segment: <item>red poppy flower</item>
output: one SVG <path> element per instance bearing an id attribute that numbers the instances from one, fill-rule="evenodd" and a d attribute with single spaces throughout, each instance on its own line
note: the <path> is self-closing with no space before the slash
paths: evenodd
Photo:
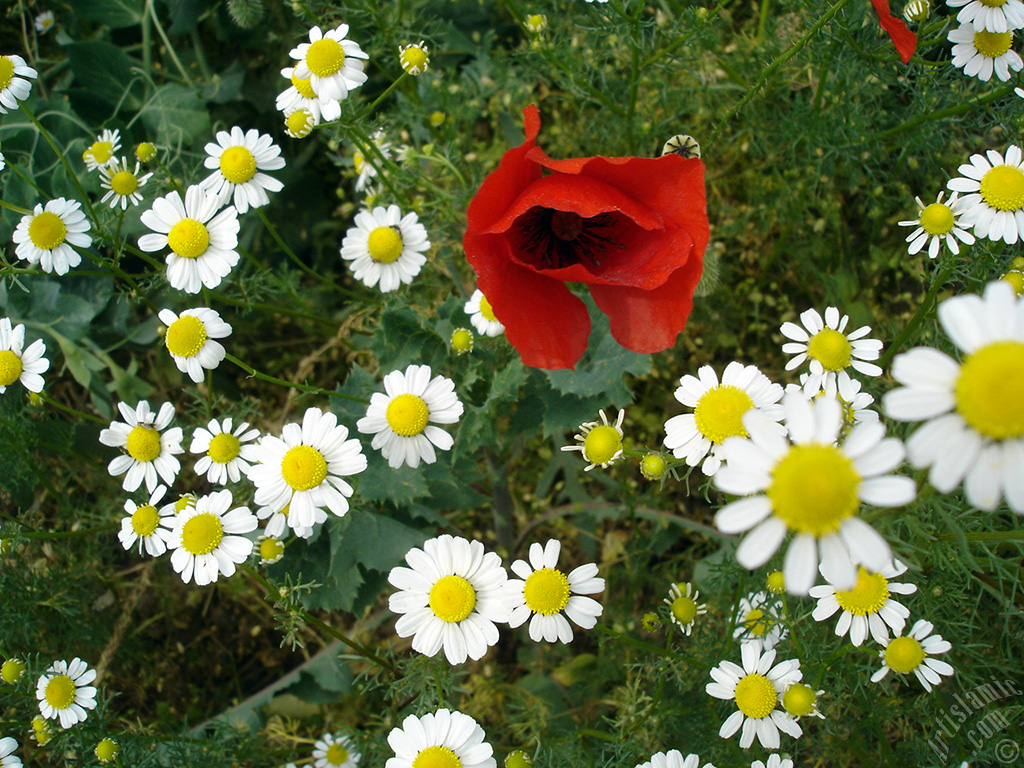
<path id="1" fill-rule="evenodd" d="M 480 288 L 527 366 L 550 369 L 574 367 L 586 348 L 591 324 L 585 303 L 565 285 L 570 282 L 589 284 L 593 301 L 609 317 L 612 335 L 623 346 L 641 353 L 655 353 L 673 345 L 692 308 L 692 295 L 702 271 L 703 257 L 709 236 L 704 185 L 704 166 L 700 160 L 671 154 L 657 158 L 597 157 L 552 160 L 535 144 L 541 121 L 536 105 L 524 109 L 526 141 L 505 154 L 498 168 L 486 178 L 468 208 L 464 247 Z"/>
<path id="2" fill-rule="evenodd" d="M 908 63 L 916 48 L 916 35 L 908 30 L 904 22 L 891 14 L 888 0 L 870 0 L 878 17 L 880 25 L 889 36 L 893 43 L 903 63 Z"/>

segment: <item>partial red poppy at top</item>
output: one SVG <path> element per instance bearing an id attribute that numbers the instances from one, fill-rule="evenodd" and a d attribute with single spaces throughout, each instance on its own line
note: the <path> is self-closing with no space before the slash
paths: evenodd
<path id="1" fill-rule="evenodd" d="M 904 22 L 891 14 L 889 0 L 870 0 L 879 19 L 880 25 L 889 36 L 893 43 L 903 63 L 908 63 L 916 48 L 916 35 L 908 30 Z"/>
<path id="2" fill-rule="evenodd" d="M 536 105 L 524 109 L 526 141 L 505 154 L 498 168 L 486 178 L 468 208 L 464 248 L 477 277 L 477 283 L 525 364 L 544 369 L 573 368 L 585 350 L 591 326 L 585 303 L 565 285 L 570 282 L 588 284 L 595 303 L 609 318 L 612 335 L 622 346 L 640 353 L 656 353 L 673 345 L 693 306 L 692 296 L 700 276 L 709 235 L 702 161 L 673 154 L 657 158 L 599 156 L 553 161 L 535 144 L 541 121 Z"/>

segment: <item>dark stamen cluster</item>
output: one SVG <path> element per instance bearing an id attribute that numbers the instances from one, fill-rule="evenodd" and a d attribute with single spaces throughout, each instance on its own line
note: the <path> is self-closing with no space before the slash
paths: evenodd
<path id="1" fill-rule="evenodd" d="M 593 266 L 599 266 L 609 246 L 622 250 L 626 247 L 600 232 L 614 226 L 613 216 L 606 212 L 590 218 L 584 218 L 575 213 L 540 207 L 533 207 L 517 223 L 524 238 L 523 248 L 537 257 L 544 268 L 561 268 L 581 263 Z"/>

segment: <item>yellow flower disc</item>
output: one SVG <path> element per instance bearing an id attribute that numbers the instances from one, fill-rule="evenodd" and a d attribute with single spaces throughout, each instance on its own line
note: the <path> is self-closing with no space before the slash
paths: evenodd
<path id="1" fill-rule="evenodd" d="M 778 694 L 773 684 L 766 676 L 759 674 L 749 674 L 739 680 L 735 690 L 735 699 L 739 710 L 748 717 L 758 719 L 768 716 L 776 706 L 778 699 Z"/>
<path id="2" fill-rule="evenodd" d="M 44 692 L 45 699 L 50 706 L 57 710 L 63 710 L 68 708 L 74 701 L 76 687 L 74 682 L 67 674 L 61 674 L 50 678 L 45 687 Z"/>
<path id="3" fill-rule="evenodd" d="M 105 141 L 97 141 L 90 146 L 86 152 L 92 156 L 95 162 L 101 165 L 105 165 L 111 158 L 113 150 L 113 146 L 111 142 Z"/>
<path id="4" fill-rule="evenodd" d="M 141 462 L 151 462 L 161 455 L 160 433 L 154 428 L 141 425 L 136 425 L 127 436 L 126 449 L 129 455 L 134 459 Z"/>
<path id="5" fill-rule="evenodd" d="M 221 464 L 227 464 L 239 456 L 241 444 L 240 440 L 232 434 L 228 433 L 219 433 L 211 439 L 207 453 L 213 462 Z"/>
<path id="6" fill-rule="evenodd" d="M 332 766 L 342 766 L 348 759 L 348 752 L 342 744 L 338 743 L 332 743 L 325 752 L 325 758 L 328 764 Z"/>
<path id="7" fill-rule="evenodd" d="M 168 245 L 179 257 L 191 259 L 197 258 L 205 253 L 209 246 L 209 232 L 205 225 L 191 218 L 183 218 L 172 227 L 168 235 Z"/>
<path id="8" fill-rule="evenodd" d="M 259 543 L 259 551 L 261 559 L 272 563 L 280 559 L 284 553 L 284 545 L 279 539 L 272 537 L 268 537 L 262 539 Z"/>
<path id="9" fill-rule="evenodd" d="M 583 448 L 584 457 L 593 464 L 602 465 L 612 460 L 622 447 L 621 435 L 616 428 L 606 425 L 601 425 L 591 429 L 584 439 Z"/>
<path id="10" fill-rule="evenodd" d="M 157 152 L 156 146 L 149 142 L 142 142 L 135 148 L 135 154 L 138 160 L 144 163 L 147 163 L 155 157 Z"/>
<path id="11" fill-rule="evenodd" d="M 761 637 L 770 629 L 775 622 L 772 618 L 761 609 L 755 608 L 748 612 L 741 623 L 748 633 L 756 637 Z"/>
<path id="12" fill-rule="evenodd" d="M 300 78 L 293 73 L 290 78 L 293 86 L 302 97 L 308 99 L 313 99 L 317 98 L 312 86 L 309 78 Z"/>
<path id="13" fill-rule="evenodd" d="M 23 365 L 21 359 L 17 354 L 10 350 L 0 350 L 0 386 L 7 386 L 19 380 L 23 369 Z"/>
<path id="14" fill-rule="evenodd" d="M 327 77 L 335 74 L 343 67 L 346 57 L 341 44 L 333 39 L 326 37 L 309 45 L 305 58 L 306 64 L 312 74 L 321 77 Z"/>
<path id="15" fill-rule="evenodd" d="M 285 122 L 287 133 L 294 138 L 305 138 L 310 134 L 314 126 L 314 119 L 312 113 L 305 109 L 298 109 L 287 116 Z"/>
<path id="16" fill-rule="evenodd" d="M 45 250 L 54 249 L 63 243 L 67 234 L 66 225 L 58 214 L 48 211 L 43 211 L 33 217 L 28 227 L 29 240 L 38 248 Z"/>
<path id="17" fill-rule="evenodd" d="M 386 420 L 391 429 L 397 434 L 407 438 L 420 434 L 426 428 L 429 418 L 429 410 L 425 401 L 421 397 L 406 393 L 393 397 L 386 410 Z"/>
<path id="18" fill-rule="evenodd" d="M 420 751 L 412 762 L 412 768 L 462 768 L 462 762 L 454 752 L 446 747 L 438 746 L 430 746 Z"/>
<path id="19" fill-rule="evenodd" d="M 425 71 L 429 62 L 428 52 L 418 45 L 412 45 L 400 52 L 400 63 L 404 71 L 414 75 L 420 74 Z"/>
<path id="20" fill-rule="evenodd" d="M 483 296 L 481 296 L 479 310 L 483 317 L 490 322 L 496 322 L 497 319 L 493 311 L 493 308 L 490 302 Z"/>
<path id="21" fill-rule="evenodd" d="M 981 31 L 976 31 L 973 38 L 974 46 L 982 56 L 993 58 L 997 58 L 1005 54 L 1011 48 L 1013 41 L 1013 37 L 1012 32 L 991 32 L 983 30 Z"/>
<path id="22" fill-rule="evenodd" d="M 429 605 L 434 614 L 443 621 L 451 623 L 457 623 L 468 617 L 475 607 L 476 599 L 476 592 L 474 588 L 465 578 L 455 575 L 449 575 L 438 579 L 432 587 L 429 594 Z"/>
<path id="23" fill-rule="evenodd" d="M 251 151 L 243 146 L 233 146 L 224 150 L 220 158 L 220 170 L 223 176 L 230 182 L 234 184 L 240 184 L 250 180 L 255 175 L 257 168 L 255 159 Z"/>
<path id="24" fill-rule="evenodd" d="M 808 355 L 819 362 L 826 371 L 839 371 L 850 365 L 852 346 L 844 334 L 833 329 L 826 328 L 813 335 L 808 344 Z"/>
<path id="25" fill-rule="evenodd" d="M 992 168 L 985 173 L 980 182 L 979 191 L 985 203 L 996 210 L 1005 211 L 1016 211 L 1024 208 L 1024 171 L 1016 167 L 1003 164 Z"/>
<path id="26" fill-rule="evenodd" d="M 130 518 L 132 530 L 139 536 L 145 538 L 151 536 L 156 530 L 159 524 L 159 515 L 155 506 L 151 505 L 138 506 Z"/>
<path id="27" fill-rule="evenodd" d="M 13 78 L 14 70 L 14 61 L 8 56 L 0 56 L 0 90 L 5 89 L 9 86 Z"/>
<path id="28" fill-rule="evenodd" d="M 696 603 L 692 598 L 685 596 L 680 596 L 672 601 L 670 608 L 672 614 L 677 621 L 684 625 L 691 623 L 696 618 L 698 609 Z"/>
<path id="29" fill-rule="evenodd" d="M 748 437 L 741 419 L 742 415 L 755 405 L 746 391 L 732 385 L 718 385 L 711 388 L 700 397 L 695 408 L 694 415 L 698 430 L 713 443 L 720 443 L 730 436 Z"/>
<path id="30" fill-rule="evenodd" d="M 562 610 L 566 605 L 570 596 L 570 588 L 568 580 L 564 574 L 556 569 L 545 568 L 534 571 L 525 581 L 523 592 L 525 603 L 530 610 L 541 615 L 552 615 Z"/>
<path id="31" fill-rule="evenodd" d="M 195 515 L 186 522 L 182 529 L 182 545 L 185 550 L 194 555 L 201 555 L 210 553 L 220 544 L 224 533 L 223 526 L 218 516 L 212 513 L 200 513 Z"/>
<path id="32" fill-rule="evenodd" d="M 1013 341 L 998 341 L 979 348 L 964 361 L 954 388 L 957 411 L 971 427 L 981 434 L 995 440 L 1017 438 L 1024 435 L 1024 398 L 1021 394 L 1021 383 L 1024 379 L 1024 343 Z"/>
<path id="33" fill-rule="evenodd" d="M 382 226 L 374 229 L 368 237 L 367 246 L 370 257 L 375 261 L 381 263 L 393 263 L 402 255 L 403 247 L 403 241 L 400 233 L 396 227 Z"/>
<path id="34" fill-rule="evenodd" d="M 991 7 L 1000 7 L 1004 5 L 1008 0 L 979 0 L 984 6 Z"/>
<path id="35" fill-rule="evenodd" d="M 943 235 L 949 233 L 954 227 L 955 220 L 952 210 L 944 204 L 938 203 L 933 203 L 924 208 L 920 216 L 920 224 L 927 234 L 932 235 Z"/>
<path id="36" fill-rule="evenodd" d="M 18 659 L 13 658 L 5 661 L 0 668 L 0 679 L 9 684 L 17 682 L 21 677 L 25 668 L 25 664 Z M 2 60 L 0 60 L 0 65 L 2 65 Z"/>
<path id="37" fill-rule="evenodd" d="M 299 445 L 289 449 L 284 456 L 281 464 L 282 476 L 285 482 L 295 491 L 306 491 L 318 486 L 325 478 L 327 474 L 327 463 L 322 453 L 311 446 Z"/>
<path id="38" fill-rule="evenodd" d="M 193 357 L 199 353 L 205 345 L 208 337 L 204 323 L 193 315 L 181 315 L 167 330 L 165 337 L 165 346 L 171 354 L 178 357 L 189 358 Z"/>
<path id="39" fill-rule="evenodd" d="M 134 173 L 130 171 L 124 170 L 113 175 L 110 180 L 110 187 L 117 195 L 124 196 L 128 196 L 135 192 L 138 188 L 138 180 Z"/>
<path id="40" fill-rule="evenodd" d="M 907 636 L 894 638 L 885 650 L 885 662 L 892 670 L 902 673 L 910 673 L 922 664 L 927 655 L 920 642 L 914 638 Z"/>
<path id="41" fill-rule="evenodd" d="M 842 521 L 856 512 L 859 505 L 857 489 L 861 479 L 852 462 L 837 446 L 814 444 L 793 446 L 775 466 L 767 494 L 777 515 L 784 521 L 789 529 L 801 533 L 810 533 L 818 537 L 837 531 Z"/>
<path id="42" fill-rule="evenodd" d="M 888 582 L 881 574 L 869 572 L 861 565 L 858 569 L 857 582 L 851 590 L 843 591 L 836 590 L 836 598 L 839 605 L 843 610 L 855 615 L 865 615 L 878 613 L 889 598 Z"/>
<path id="43" fill-rule="evenodd" d="M 808 715 L 815 710 L 816 699 L 816 695 L 813 689 L 806 685 L 799 683 L 795 683 L 786 690 L 783 696 L 783 706 L 788 713 L 796 717 Z"/>

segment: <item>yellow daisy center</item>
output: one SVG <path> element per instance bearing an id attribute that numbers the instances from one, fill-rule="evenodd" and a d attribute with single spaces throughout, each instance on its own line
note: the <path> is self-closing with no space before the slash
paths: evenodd
<path id="1" fill-rule="evenodd" d="M 375 261 L 381 263 L 391 263 L 395 261 L 402 255 L 403 247 L 403 241 L 400 233 L 396 227 L 382 226 L 374 229 L 368 237 L 367 246 L 370 257 Z"/>
<path id="2" fill-rule="evenodd" d="M 749 611 L 745 616 L 742 623 L 748 633 L 753 636 L 760 637 L 767 633 L 774 623 L 773 619 L 761 609 L 756 608 Z"/>
<path id="3" fill-rule="evenodd" d="M 986 57 L 993 58 L 998 58 L 1007 52 L 1011 47 L 1013 40 L 1013 36 L 1011 32 L 992 32 L 984 31 L 975 31 L 973 42 L 975 47 L 979 53 Z"/>
<path id="4" fill-rule="evenodd" d="M 490 322 L 496 322 L 497 320 L 490 302 L 483 296 L 481 296 L 479 310 L 483 317 Z"/>
<path id="5" fill-rule="evenodd" d="M 766 582 L 768 589 L 774 593 L 781 593 L 785 588 L 785 583 L 783 571 L 773 571 L 767 577 Z"/>
<path id="6" fill-rule="evenodd" d="M 334 743 L 326 750 L 325 757 L 328 764 L 334 766 L 342 766 L 348 759 L 348 752 L 342 744 L 338 743 Z"/>
<path id="7" fill-rule="evenodd" d="M 66 225 L 58 214 L 48 211 L 43 211 L 33 217 L 28 227 L 28 234 L 31 241 L 36 247 L 46 251 L 56 248 L 64 242 L 67 232 Z"/>
<path id="8" fill-rule="evenodd" d="M 220 544 L 224 533 L 223 526 L 218 516 L 212 513 L 201 513 L 195 515 L 186 522 L 182 529 L 182 547 L 192 555 L 201 555 L 210 553 Z"/>
<path id="9" fill-rule="evenodd" d="M 816 695 L 813 689 L 806 685 L 799 683 L 795 683 L 788 688 L 783 696 L 783 706 L 788 713 L 794 716 L 803 716 L 808 715 L 814 710 L 816 702 Z"/>
<path id="10" fill-rule="evenodd" d="M 640 459 L 640 470 L 643 476 L 649 480 L 656 480 L 661 478 L 667 470 L 667 464 L 664 458 L 659 454 L 648 454 Z"/>
<path id="11" fill-rule="evenodd" d="M 0 350 L 0 386 L 7 386 L 12 384 L 20 378 L 23 368 L 21 359 L 17 354 L 10 350 Z"/>
<path id="12" fill-rule="evenodd" d="M 365 156 L 363 152 L 357 149 L 353 154 L 353 158 L 354 170 L 359 174 L 363 173 L 362 172 L 365 161 Z"/>
<path id="13" fill-rule="evenodd" d="M 0 56 L 0 90 L 5 89 L 9 86 L 13 78 L 14 70 L 14 61 L 8 56 Z"/>
<path id="14" fill-rule="evenodd" d="M 401 52 L 400 61 L 403 70 L 412 73 L 422 72 L 426 67 L 429 61 L 428 53 L 421 47 L 417 45 L 413 45 Z"/>
<path id="15" fill-rule="evenodd" d="M 151 462 L 160 456 L 162 450 L 159 432 L 152 427 L 137 425 L 129 433 L 126 444 L 126 449 L 129 455 L 134 459 L 141 462 Z"/>
<path id="16" fill-rule="evenodd" d="M 104 763 L 109 762 L 118 754 L 118 745 L 112 738 L 103 738 L 94 749 L 94 753 L 99 760 Z"/>
<path id="17" fill-rule="evenodd" d="M 1017 271 L 1011 271 L 1002 276 L 1001 280 L 1005 281 L 1011 285 L 1018 296 L 1024 295 L 1024 273 Z"/>
<path id="18" fill-rule="evenodd" d="M 465 578 L 455 575 L 449 575 L 438 579 L 432 587 L 429 594 L 429 605 L 434 614 L 443 621 L 451 623 L 460 622 L 469 616 L 475 607 L 476 599 L 476 592 L 474 588 Z"/>
<path id="19" fill-rule="evenodd" d="M 412 762 L 412 768 L 462 768 L 462 762 L 452 750 L 441 746 L 430 746 L 420 751 Z"/>
<path id="20" fill-rule="evenodd" d="M 1024 400 L 1021 396 L 1020 382 L 1024 380 L 1024 343 L 1013 341 L 999 341 L 983 346 L 966 358 L 954 387 L 957 410 L 970 427 L 985 436 L 997 440 L 1021 437 L 1024 433 Z"/>
<path id="21" fill-rule="evenodd" d="M 241 444 L 240 440 L 232 434 L 228 433 L 219 433 L 211 439 L 207 453 L 213 462 L 221 464 L 227 464 L 239 456 Z"/>
<path id="22" fill-rule="evenodd" d="M 159 523 L 159 515 L 155 506 L 151 505 L 144 505 L 138 507 L 131 517 L 131 527 L 136 534 L 141 537 L 150 537 L 155 531 Z"/>
<path id="23" fill-rule="evenodd" d="M 918 668 L 927 656 L 920 642 L 914 638 L 909 637 L 898 637 L 892 640 L 885 651 L 885 662 L 888 667 L 897 672 L 908 673 Z"/>
<path id="24" fill-rule="evenodd" d="M 673 600 L 670 607 L 671 612 L 675 619 L 682 624 L 689 624 L 696 618 L 698 609 L 696 603 L 692 598 L 685 596 L 680 596 Z"/>
<path id="25" fill-rule="evenodd" d="M 293 73 L 290 78 L 293 86 L 302 97 L 308 99 L 316 99 L 316 94 L 311 86 L 311 82 L 309 78 L 300 78 Z"/>
<path id="26" fill-rule="evenodd" d="M 421 397 L 406 393 L 393 397 L 386 410 L 386 420 L 389 426 L 395 433 L 404 437 L 410 437 L 420 434 L 426 428 L 429 418 L 429 410 L 425 401 Z"/>
<path id="27" fill-rule="evenodd" d="M 73 680 L 67 675 L 62 674 L 51 677 L 46 684 L 44 691 L 44 695 L 45 699 L 50 706 L 56 710 L 65 710 L 74 702 L 76 686 Z"/>
<path id="28" fill-rule="evenodd" d="M 144 163 L 148 162 L 154 158 L 157 151 L 155 145 L 149 142 L 142 142 L 136 147 L 135 152 L 137 159 Z"/>
<path id="29" fill-rule="evenodd" d="M 740 711 L 749 718 L 760 719 L 769 715 L 776 706 L 778 699 L 778 694 L 773 684 L 766 676 L 759 674 L 749 674 L 738 681 L 735 691 L 735 700 Z"/>
<path id="30" fill-rule="evenodd" d="M 293 112 L 286 118 L 285 122 L 287 131 L 292 137 L 299 138 L 304 138 L 308 136 L 314 126 L 313 114 L 304 108 Z"/>
<path id="31" fill-rule="evenodd" d="M 593 427 L 587 434 L 583 443 L 583 453 L 586 459 L 593 464 L 602 465 L 612 460 L 622 447 L 622 436 L 616 428 L 606 425 Z"/>
<path id="32" fill-rule="evenodd" d="M 566 605 L 570 596 L 570 587 L 567 577 L 557 569 L 545 568 L 534 571 L 525 581 L 523 592 L 524 599 L 528 608 L 535 613 L 543 615 L 550 615 L 560 612 Z"/>
<path id="33" fill-rule="evenodd" d="M 255 159 L 251 151 L 243 146 L 233 146 L 224 150 L 220 158 L 220 170 L 223 176 L 230 182 L 234 184 L 241 184 L 248 181 L 255 175 L 257 168 Z"/>
<path id="34" fill-rule="evenodd" d="M 985 203 L 996 210 L 1005 211 L 1015 211 L 1024 208 L 1024 172 L 1019 168 L 1003 164 L 992 168 L 985 173 L 980 182 L 979 191 Z"/>
<path id="35" fill-rule="evenodd" d="M 840 607 L 845 611 L 859 616 L 878 613 L 889 598 L 888 582 L 881 574 L 869 572 L 861 565 L 858 570 L 857 582 L 851 590 L 843 591 L 836 590 L 836 599 Z"/>
<path id="36" fill-rule="evenodd" d="M 808 344 L 808 355 L 819 362 L 826 371 L 839 371 L 849 366 L 852 347 L 849 341 L 843 333 L 830 328 L 826 328 L 813 335 Z"/>
<path id="37" fill-rule="evenodd" d="M 138 188 L 139 184 L 138 180 L 134 173 L 126 170 L 113 174 L 110 180 L 110 187 L 117 195 L 124 196 L 128 196 L 135 192 Z"/>
<path id="38" fill-rule="evenodd" d="M 468 329 L 462 328 L 454 330 L 451 339 L 451 344 L 454 350 L 461 354 L 472 350 L 474 339 L 472 333 Z"/>
<path id="39" fill-rule="evenodd" d="M 327 474 L 327 463 L 322 453 L 313 447 L 305 445 L 299 445 L 289 449 L 283 457 L 281 465 L 282 476 L 285 482 L 295 491 L 306 491 L 318 486 L 325 478 Z"/>
<path id="40" fill-rule="evenodd" d="M 176 515 L 179 514 L 189 506 L 194 505 L 196 499 L 194 495 L 188 494 L 179 497 L 179 499 L 175 502 L 174 509 Z"/>
<path id="41" fill-rule="evenodd" d="M 930 235 L 943 235 L 948 233 L 953 229 L 955 221 L 952 210 L 946 205 L 939 203 L 933 203 L 923 209 L 920 216 L 920 226 Z"/>
<path id="42" fill-rule="evenodd" d="M 818 537 L 837 531 L 842 521 L 856 512 L 859 504 L 857 489 L 861 479 L 852 462 L 836 446 L 816 444 L 796 445 L 776 464 L 767 494 L 776 513 L 790 529 L 799 533 L 810 533 Z"/>
<path id="43" fill-rule="evenodd" d="M 0 679 L 9 684 L 14 684 L 20 679 L 25 668 L 25 664 L 18 659 L 8 659 L 0 667 Z"/>
<path id="44" fill-rule="evenodd" d="M 191 358 L 198 354 L 203 348 L 207 340 L 207 334 L 204 322 L 191 315 L 181 315 L 168 329 L 165 336 L 165 345 L 171 354 L 178 357 Z"/>
<path id="45" fill-rule="evenodd" d="M 984 6 L 991 7 L 1000 7 L 1004 5 L 1008 0 L 979 0 Z"/>
<path id="46" fill-rule="evenodd" d="M 168 245 L 179 257 L 191 259 L 197 258 L 205 253 L 209 245 L 209 232 L 205 225 L 191 218 L 183 218 L 172 227 L 168 235 Z"/>
<path id="47" fill-rule="evenodd" d="M 91 155 L 94 161 L 100 165 L 106 164 L 111 158 L 113 151 L 113 144 L 108 141 L 96 141 L 85 151 L 84 155 Z"/>
<path id="48" fill-rule="evenodd" d="M 755 405 L 746 391 L 732 385 L 717 385 L 704 393 L 697 402 L 694 413 L 697 428 L 706 437 L 714 443 L 720 443 L 730 436 L 748 436 L 741 420 L 742 415 Z"/>
<path id="49" fill-rule="evenodd" d="M 318 77 L 327 77 L 335 74 L 343 67 L 346 56 L 340 43 L 333 39 L 326 37 L 311 44 L 307 50 L 305 58 L 306 64 L 312 74 Z"/>
<path id="50" fill-rule="evenodd" d="M 277 560 L 284 554 L 284 545 L 279 539 L 272 537 L 268 537 L 261 540 L 259 544 L 259 551 L 261 559 L 272 562 Z"/>

